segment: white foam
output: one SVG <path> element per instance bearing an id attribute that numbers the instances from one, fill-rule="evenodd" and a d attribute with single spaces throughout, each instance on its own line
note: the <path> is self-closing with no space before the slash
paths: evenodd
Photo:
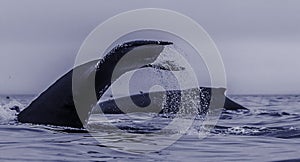
<path id="1" fill-rule="evenodd" d="M 9 101 L 9 102 L 4 104 L 0 106 L 0 124 L 7 123 L 14 120 L 15 118 L 16 120 L 16 113 L 18 113 L 14 110 L 9 109 L 15 106 L 16 106 L 20 107 L 21 110 L 24 106 L 19 102 L 13 99 L 14 100 Z"/>

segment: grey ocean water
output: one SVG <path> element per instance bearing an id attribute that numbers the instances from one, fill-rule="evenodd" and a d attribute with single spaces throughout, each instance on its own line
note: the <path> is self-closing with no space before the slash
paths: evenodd
<path id="1" fill-rule="evenodd" d="M 283 160 L 300 161 L 300 95 L 270 95 L 266 96 L 260 95 L 241 95 L 230 97 L 251 110 L 249 112 L 229 111 L 224 110 L 215 128 L 209 133 L 207 137 L 201 140 L 194 134 L 186 134 L 172 145 L 162 150 L 146 154 L 133 154 L 116 151 L 108 148 L 97 141 L 88 133 L 83 131 L 66 128 L 49 126 L 26 124 L 22 124 L 15 121 L 15 111 L 8 108 L 16 105 L 23 108 L 36 96 L 11 96 L 8 100 L 4 95 L 0 99 L 0 161 L 246 161 L 279 161 Z M 106 135 L 101 138 L 109 138 L 109 134 Z"/>

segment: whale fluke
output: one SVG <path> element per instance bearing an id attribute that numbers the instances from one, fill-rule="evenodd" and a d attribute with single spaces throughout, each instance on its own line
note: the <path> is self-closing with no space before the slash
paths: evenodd
<path id="1" fill-rule="evenodd" d="M 84 86 L 92 73 L 96 73 L 95 82 L 95 92 L 97 92 L 97 100 L 101 97 L 103 92 L 111 85 L 112 72 L 119 61 L 126 53 L 130 52 L 134 53 L 136 51 L 137 54 L 142 53 L 138 59 L 139 62 L 134 66 L 128 65 L 119 71 L 120 75 L 128 71 L 150 64 L 155 61 L 163 49 L 164 46 L 172 44 L 171 42 L 159 41 L 131 41 L 133 42 L 128 42 L 116 47 L 109 52 L 103 59 L 91 61 L 80 66 L 76 67 L 65 74 L 54 83 L 29 104 L 29 106 L 19 113 L 17 117 L 17 121 L 25 123 L 44 124 L 73 127 L 78 128 L 83 128 L 83 124 L 78 116 L 77 111 L 83 111 L 88 117 L 88 113 L 92 107 L 87 107 L 83 110 L 76 110 L 73 98 L 74 98 L 72 88 L 72 79 L 73 71 L 76 71 L 81 76 L 76 80 Z M 89 103 L 91 105 L 97 103 Z"/>

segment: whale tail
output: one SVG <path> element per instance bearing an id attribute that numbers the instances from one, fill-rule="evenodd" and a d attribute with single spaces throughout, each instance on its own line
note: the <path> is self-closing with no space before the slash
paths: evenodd
<path id="1" fill-rule="evenodd" d="M 92 109 L 91 105 L 96 104 L 87 102 L 83 107 L 75 109 L 74 101 L 78 102 L 81 98 L 75 95 L 79 94 L 83 94 L 86 92 L 73 92 L 73 84 L 78 84 L 82 87 L 86 86 L 92 80 L 89 80 L 91 75 L 95 73 L 94 83 L 96 83 L 94 91 L 97 95 L 98 100 L 104 92 L 111 85 L 112 79 L 112 73 L 114 72 L 117 77 L 115 79 L 128 71 L 140 68 L 149 65 L 156 60 L 164 48 L 164 46 L 171 45 L 171 42 L 159 41 L 131 41 L 133 42 L 128 42 L 114 48 L 101 60 L 94 60 L 74 68 L 65 74 L 43 92 L 29 104 L 29 106 L 18 114 L 17 121 L 25 123 L 44 124 L 82 128 L 84 124 L 80 121 L 84 121 L 88 116 L 89 111 Z M 115 71 L 115 69 L 120 59 L 128 53 L 135 59 L 134 64 L 124 61 L 122 67 Z M 75 72 L 78 78 L 74 78 L 73 73 Z M 78 113 L 86 115 L 82 117 L 77 114 Z M 103 93 L 97 93 L 102 91 Z"/>

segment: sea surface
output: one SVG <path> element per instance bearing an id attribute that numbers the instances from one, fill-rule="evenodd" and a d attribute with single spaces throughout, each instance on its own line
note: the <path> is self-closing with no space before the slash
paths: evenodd
<path id="1" fill-rule="evenodd" d="M 216 125 L 211 131 L 206 133 L 206 137 L 202 139 L 198 136 L 197 132 L 179 133 L 181 137 L 173 143 L 160 150 L 146 152 L 132 152 L 128 151 L 132 143 L 137 141 L 139 134 L 132 136 L 114 136 L 102 126 L 100 130 L 101 135 L 96 138 L 91 134 L 83 130 L 69 128 L 50 126 L 17 123 L 16 118 L 16 111 L 9 109 L 14 106 L 18 106 L 23 110 L 35 96 L 31 95 L 25 96 L 20 96 L 16 95 L 9 98 L 5 96 L 0 96 L 0 161 L 111 161 L 220 161 L 280 161 L 284 160 L 293 161 L 300 161 L 300 95 L 248 95 L 230 96 L 231 98 L 249 109 L 249 111 L 229 111 L 223 110 L 222 114 Z M 143 125 L 141 136 L 148 130 L 151 132 L 155 128 L 160 128 L 161 122 L 154 121 L 165 121 L 164 117 L 156 116 L 151 125 L 147 126 Z M 156 138 L 156 142 L 147 140 L 144 141 L 144 149 L 153 144 L 165 143 L 165 138 Z M 123 142 L 122 147 L 114 148 L 105 144 L 108 139 L 111 142 Z M 123 128 L 133 128 L 132 122 L 129 121 L 121 123 Z M 111 115 L 108 119 L 120 119 L 119 122 L 123 120 L 117 115 Z M 177 133 L 172 131 L 166 132 L 165 137 Z M 200 126 L 194 124 L 195 129 Z M 138 131 L 138 128 L 132 131 Z"/>

